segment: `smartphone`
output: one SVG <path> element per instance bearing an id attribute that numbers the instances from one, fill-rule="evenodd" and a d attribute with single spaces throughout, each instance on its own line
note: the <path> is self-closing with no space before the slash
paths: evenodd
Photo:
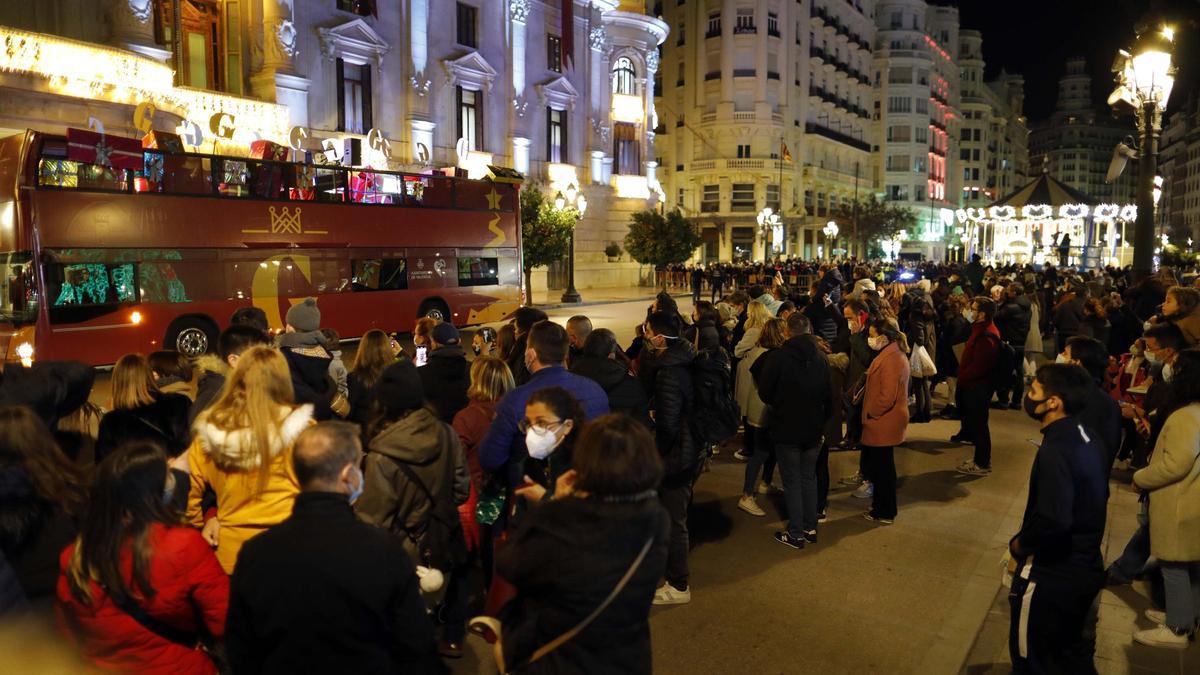
<path id="1" fill-rule="evenodd" d="M 415 366 L 420 367 L 426 365 L 427 359 L 427 346 L 418 346 L 415 349 L 416 353 L 415 362 Z"/>

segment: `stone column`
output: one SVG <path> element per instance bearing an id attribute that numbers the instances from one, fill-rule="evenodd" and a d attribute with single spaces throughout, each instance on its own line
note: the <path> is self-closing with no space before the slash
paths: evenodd
<path id="1" fill-rule="evenodd" d="M 737 8 L 735 0 L 724 0 L 722 9 L 721 28 L 721 54 L 720 58 L 721 80 L 721 103 L 729 103 L 729 111 L 732 112 L 732 105 L 734 98 L 734 82 L 733 78 L 734 62 L 734 27 L 736 23 L 736 14 Z"/>
<path id="2" fill-rule="evenodd" d="M 767 70 L 768 18 L 767 0 L 759 0 L 756 13 L 755 56 L 755 97 L 756 103 L 765 102 L 767 97 Z M 785 48 L 778 57 L 785 58 L 787 52 Z"/>
<path id="3" fill-rule="evenodd" d="M 511 77 L 513 93 L 513 105 L 515 114 L 518 119 L 524 118 L 528 102 L 525 97 L 526 81 L 526 23 L 529 12 L 529 0 L 509 0 L 509 15 L 511 22 L 512 35 L 511 54 Z M 523 129 L 524 125 L 520 123 L 515 123 L 514 130 Z"/>
<path id="4" fill-rule="evenodd" d="M 307 125 L 307 99 L 310 81 L 295 72 L 295 58 L 298 53 L 298 30 L 294 22 L 293 0 L 263 0 L 262 28 L 263 60 L 261 65 L 250 77 L 251 90 L 256 97 L 284 105 L 289 108 L 292 124 Z"/>
<path id="5" fill-rule="evenodd" d="M 591 107 L 591 131 L 589 135 L 590 181 L 596 184 L 607 183 L 612 161 L 610 157 L 606 160 L 608 139 L 611 138 L 610 105 L 611 84 L 608 79 L 608 39 L 605 27 L 595 20 L 590 28 L 588 37 L 590 86 L 589 98 Z M 606 170 L 605 160 L 610 169 Z"/>
<path id="6" fill-rule="evenodd" d="M 165 48 L 156 44 L 154 34 L 154 0 L 107 0 L 106 12 L 111 28 L 110 43 L 117 47 L 130 50 L 161 62 L 170 61 L 172 51 L 169 45 Z"/>

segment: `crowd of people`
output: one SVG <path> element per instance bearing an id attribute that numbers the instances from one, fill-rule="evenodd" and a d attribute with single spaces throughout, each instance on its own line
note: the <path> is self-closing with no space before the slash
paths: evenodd
<path id="1" fill-rule="evenodd" d="M 1012 542 L 1012 657 L 1018 670 L 1075 672 L 1092 660 L 1082 625 L 1101 586 L 1161 575 L 1166 610 L 1147 612 L 1157 627 L 1134 634 L 1143 644 L 1186 648 L 1200 615 L 1200 292 L 1165 271 L 1134 284 L 1124 273 L 984 266 L 978 258 L 963 266 L 925 263 L 910 269 L 842 262 L 760 264 L 744 276 L 723 267 L 667 269 L 671 282 L 694 290 L 690 313 L 667 291 L 656 296 L 628 346 L 581 314 L 559 325 L 538 308 L 521 307 L 504 327 L 478 329 L 467 346 L 455 326 L 422 317 L 413 328 L 414 354 L 383 330 L 368 331 L 343 363 L 340 339 L 311 297 L 288 310 L 284 332 L 272 336 L 261 310 L 239 309 L 217 341 L 216 353 L 191 361 L 171 352 L 125 355 L 113 366 L 110 410 L 91 403 L 94 372 L 81 364 L 48 362 L 5 366 L 0 396 L 0 614 L 51 618 L 84 660 L 100 670 L 132 672 L 444 671 L 471 632 L 485 637 L 508 672 L 651 672 L 649 607 L 690 603 L 689 514 L 695 484 L 723 451 L 746 465 L 737 508 L 752 518 L 768 515 L 758 498 L 782 490 L 786 524 L 773 538 L 794 551 L 819 545 L 831 487 L 829 452 L 858 452 L 859 470 L 840 481 L 867 503 L 862 518 L 883 527 L 901 517 L 895 454 L 911 426 L 941 417 L 960 421 L 950 441 L 972 447 L 957 472 L 979 480 L 992 474 L 990 409 L 1022 409 L 1043 427 L 1024 522 Z M 1110 473 L 1126 468 L 1145 497 L 1138 532 L 1106 571 L 1101 554 Z M 698 293 L 711 280 L 711 301 Z"/>

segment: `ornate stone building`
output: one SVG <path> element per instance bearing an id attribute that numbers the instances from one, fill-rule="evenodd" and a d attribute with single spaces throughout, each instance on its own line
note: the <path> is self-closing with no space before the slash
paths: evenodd
<path id="1" fill-rule="evenodd" d="M 604 245 L 623 238 L 631 212 L 651 206 L 660 194 L 654 158 L 654 78 L 667 25 L 643 12 L 643 3 L 615 0 L 48 0 L 0 6 L 0 134 L 32 129 L 61 133 L 66 127 L 102 126 L 109 134 L 140 136 L 144 125 L 183 132 L 184 139 L 207 152 L 244 153 L 249 141 L 263 137 L 317 153 L 357 137 L 363 149 L 361 163 L 414 172 L 455 165 L 478 177 L 489 164 L 516 167 L 541 189 L 559 191 L 573 184 L 586 195 L 590 206 L 577 231 L 577 287 L 634 283 L 640 274 L 637 264 L 605 262 Z"/>
<path id="2" fill-rule="evenodd" d="M 959 135 L 959 163 L 962 179 L 962 206 L 967 207 L 985 207 L 1025 185 L 1029 181 L 1028 129 L 1024 111 L 1023 77 L 1002 72 L 992 81 L 985 81 L 982 51 L 982 33 L 974 30 L 961 30 L 960 34 L 961 104 L 963 117 Z"/>

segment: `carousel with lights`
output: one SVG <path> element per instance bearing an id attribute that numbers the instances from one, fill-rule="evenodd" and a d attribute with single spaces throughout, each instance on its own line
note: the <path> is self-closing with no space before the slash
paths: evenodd
<path id="1" fill-rule="evenodd" d="M 1131 241 L 1126 238 L 1126 227 L 1137 220 L 1137 206 L 1132 204 L 1099 203 L 1087 195 L 1060 182 L 1044 171 L 1036 180 L 986 207 L 960 209 L 956 211 L 956 231 L 968 256 L 977 253 L 986 261 L 997 264 L 1042 264 L 1048 261 L 1057 265 L 1065 259 L 1067 265 L 1088 268 L 1125 265 L 1132 259 Z"/>

